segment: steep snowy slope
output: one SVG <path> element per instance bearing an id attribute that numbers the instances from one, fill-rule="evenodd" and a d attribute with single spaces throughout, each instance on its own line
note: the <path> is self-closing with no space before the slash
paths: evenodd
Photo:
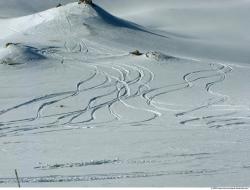
<path id="1" fill-rule="evenodd" d="M 89 5 L 73 3 L 61 7 L 18 18 L 0 19 L 0 182 L 0 186 L 14 186 L 16 182 L 13 171 L 18 170 L 22 186 L 249 186 L 249 128 L 250 112 L 249 87 L 246 81 L 250 80 L 247 50 L 232 45 L 219 48 L 217 44 L 196 40 L 202 36 L 168 31 L 159 27 L 155 28 L 145 27 L 112 15 L 97 5 Z M 138 49 L 143 54 L 139 56 L 128 53 Z"/>

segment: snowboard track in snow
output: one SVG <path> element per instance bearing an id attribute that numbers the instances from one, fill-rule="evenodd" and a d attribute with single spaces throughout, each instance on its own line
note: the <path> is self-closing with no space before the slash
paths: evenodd
<path id="1" fill-rule="evenodd" d="M 175 113 L 177 119 L 182 118 L 179 123 L 184 125 L 199 121 L 205 122 L 205 125 L 211 128 L 218 128 L 230 126 L 240 126 L 249 124 L 249 118 L 237 116 L 234 118 L 226 118 L 222 119 L 212 120 L 217 116 L 202 116 L 183 119 L 194 112 L 199 115 L 199 111 L 210 108 L 217 104 L 224 103 L 228 100 L 228 96 L 215 92 L 212 89 L 216 84 L 221 83 L 225 80 L 228 73 L 232 72 L 232 68 L 226 65 L 219 64 L 209 64 L 210 69 L 199 70 L 186 73 L 183 77 L 183 82 L 176 84 L 169 84 L 165 86 L 154 88 L 150 87 L 151 82 L 157 79 L 155 75 L 151 70 L 144 66 L 140 66 L 135 64 L 104 63 L 98 64 L 84 64 L 85 60 L 80 60 L 82 66 L 91 70 L 89 77 L 83 79 L 75 84 L 75 90 L 48 94 L 0 111 L 1 117 L 14 111 L 39 103 L 36 114 L 32 117 L 2 122 L 0 122 L 1 126 L 1 136 L 20 135 L 27 133 L 37 134 L 47 132 L 53 132 L 63 130 L 69 130 L 85 128 L 99 127 L 103 127 L 108 124 L 115 125 L 140 125 L 149 123 L 156 120 L 165 112 L 170 110 L 167 105 L 163 108 L 164 103 L 155 100 L 161 96 L 166 96 L 171 93 L 177 93 L 193 87 L 205 81 L 204 86 L 204 90 L 212 96 L 206 103 L 197 107 L 184 111 Z M 46 110 L 56 106 L 62 109 L 68 105 L 64 105 L 64 101 L 74 101 L 75 98 L 86 98 L 85 93 L 91 93 L 100 95 L 90 97 L 86 97 L 89 99 L 86 105 L 81 106 L 73 111 L 50 114 L 46 114 Z M 114 107 L 118 104 L 129 110 L 144 112 L 146 118 L 142 120 L 132 121 L 123 121 L 122 113 L 117 113 Z M 112 118 L 107 121 L 97 121 L 96 114 L 99 110 L 103 110 Z M 145 106 L 139 107 L 129 104 L 131 100 L 141 101 L 145 102 Z M 41 52 L 51 52 L 48 54 L 57 54 L 59 51 L 48 51 L 44 50 Z M 73 59 L 68 60 L 72 62 L 77 61 Z M 82 53 L 80 50 L 76 52 Z M 85 44 L 87 50 L 88 48 Z"/>

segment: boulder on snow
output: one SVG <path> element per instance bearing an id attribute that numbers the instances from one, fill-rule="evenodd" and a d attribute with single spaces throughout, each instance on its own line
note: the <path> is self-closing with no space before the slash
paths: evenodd
<path id="1" fill-rule="evenodd" d="M 79 4 L 83 3 L 87 4 L 91 4 L 89 5 L 93 4 L 92 0 L 79 0 L 78 3 Z"/>
<path id="2" fill-rule="evenodd" d="M 11 45 L 19 45 L 17 43 L 13 43 L 9 42 L 10 43 L 6 43 L 5 46 L 6 48 L 10 46 Z"/>
<path id="3" fill-rule="evenodd" d="M 62 6 L 62 4 L 60 3 L 55 7 L 57 8 Z"/>
<path id="4" fill-rule="evenodd" d="M 136 51 L 130 52 L 131 55 L 140 56 L 144 54 L 139 51 L 139 50 L 134 50 Z"/>

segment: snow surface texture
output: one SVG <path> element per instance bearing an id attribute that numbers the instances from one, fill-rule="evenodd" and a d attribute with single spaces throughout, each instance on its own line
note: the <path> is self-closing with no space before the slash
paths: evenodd
<path id="1" fill-rule="evenodd" d="M 0 19 L 0 167 L 0 186 L 16 186 L 14 169 L 18 170 L 21 186 L 245 186 L 249 186 L 250 169 L 249 136 L 250 112 L 249 87 L 248 83 L 250 79 L 249 26 L 246 21 L 249 16 L 247 9 L 250 5 L 249 1 L 204 1 L 198 0 L 178 1 L 162 0 L 154 1 L 136 0 L 96 1 L 97 5 L 92 6 L 83 4 L 72 3 L 56 8 L 45 10 L 50 7 L 55 7 L 59 1 L 45 0 L 39 1 L 17 0 L 0 0 L 1 17 L 9 17 Z M 117 18 L 100 7 L 105 7 L 112 12 L 127 20 Z M 129 53 L 137 49 L 144 54 L 136 56 Z M 65 4 L 70 1 L 60 1 Z"/>

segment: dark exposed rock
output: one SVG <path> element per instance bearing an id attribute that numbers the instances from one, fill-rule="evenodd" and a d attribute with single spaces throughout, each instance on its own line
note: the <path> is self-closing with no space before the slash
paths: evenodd
<path id="1" fill-rule="evenodd" d="M 10 43 L 6 43 L 5 46 L 6 48 L 11 45 L 17 45 L 17 43 L 13 43 L 9 42 Z"/>
<path id="2" fill-rule="evenodd" d="M 79 0 L 78 3 L 79 4 L 83 3 L 92 5 L 93 4 L 92 0 Z"/>
<path id="3" fill-rule="evenodd" d="M 57 8 L 62 6 L 62 4 L 60 3 L 55 7 Z"/>
<path id="4" fill-rule="evenodd" d="M 129 53 L 136 56 L 140 56 L 144 54 L 142 53 L 138 50 L 136 50 L 132 52 Z"/>

